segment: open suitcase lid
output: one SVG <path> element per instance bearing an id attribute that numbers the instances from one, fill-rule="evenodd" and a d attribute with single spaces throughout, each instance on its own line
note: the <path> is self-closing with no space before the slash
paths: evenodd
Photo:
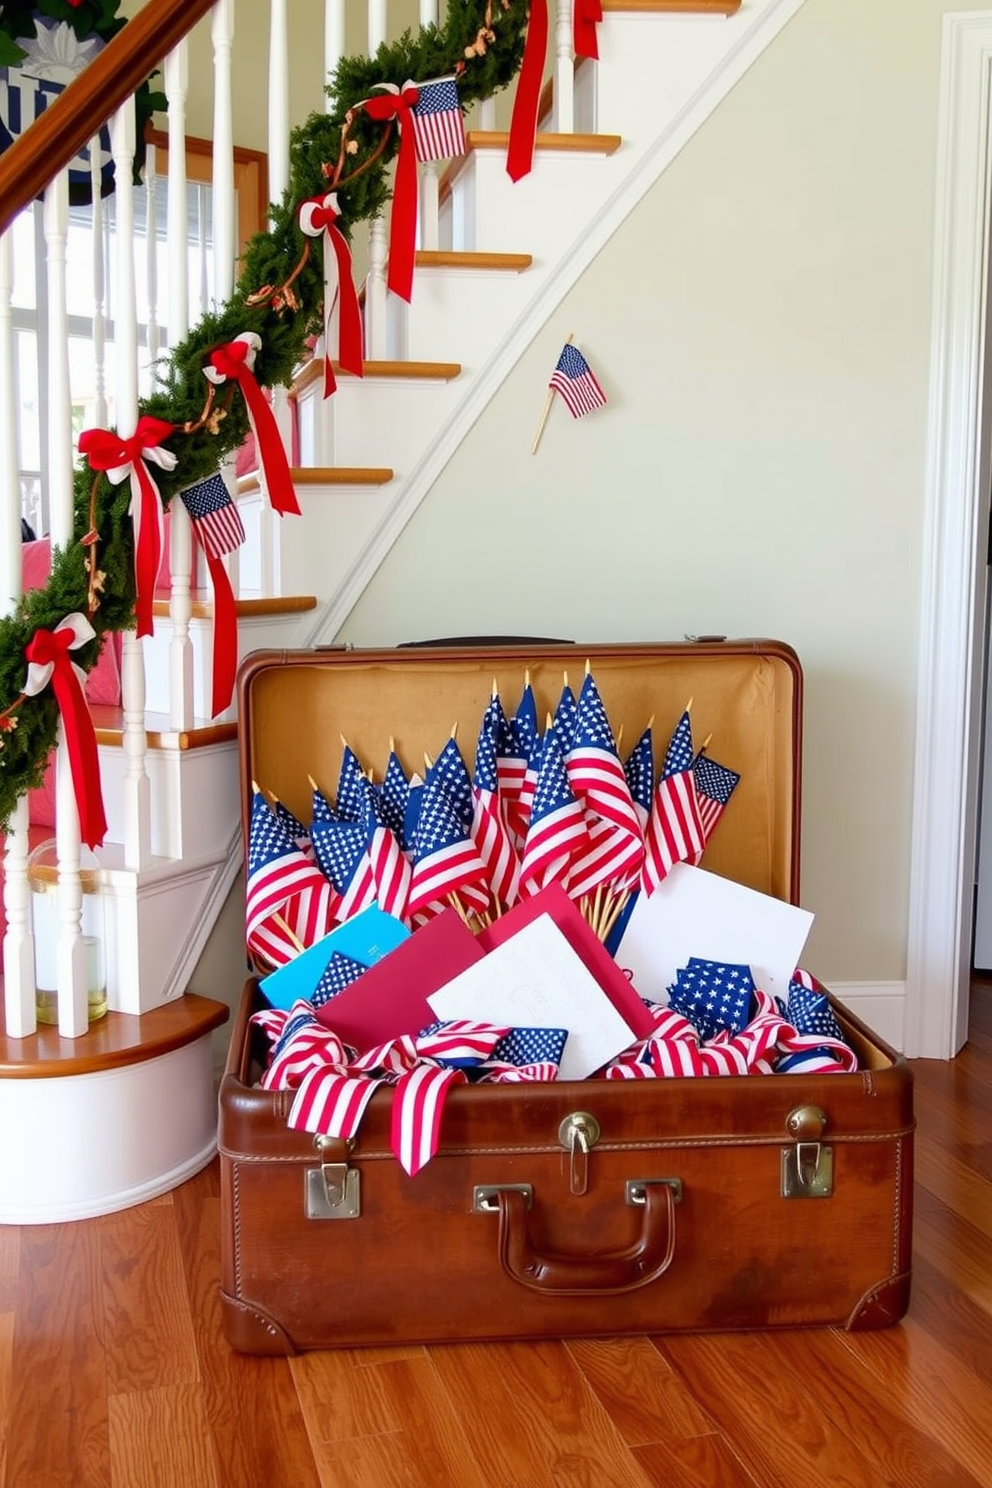
<path id="1" fill-rule="evenodd" d="M 708 738 L 708 755 L 742 776 L 703 860 L 703 867 L 763 893 L 798 904 L 802 721 L 802 673 L 797 654 L 785 643 L 763 640 L 707 641 L 585 645 L 536 642 L 471 645 L 450 644 L 366 650 L 258 651 L 246 657 L 239 672 L 238 699 L 243 824 L 247 838 L 253 780 L 305 821 L 309 819 L 312 777 L 325 793 L 333 797 L 344 737 L 364 766 L 381 778 L 392 742 L 407 771 L 423 770 L 424 755 L 435 757 L 457 723 L 461 750 L 471 770 L 479 724 L 496 684 L 507 715 L 516 710 L 527 673 L 534 689 L 540 721 L 557 707 L 565 672 L 576 692 L 589 662 L 615 734 L 623 729 L 623 751 L 629 751 L 652 718 L 657 764 L 688 702 L 696 749 Z"/>

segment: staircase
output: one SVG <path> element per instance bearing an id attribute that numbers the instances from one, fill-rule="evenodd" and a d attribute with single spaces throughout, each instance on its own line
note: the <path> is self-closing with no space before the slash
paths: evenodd
<path id="1" fill-rule="evenodd" d="M 411 305 L 386 294 L 383 257 L 372 234 L 364 292 L 367 353 L 362 379 L 337 371 L 338 391 L 324 401 L 321 353 L 300 369 L 281 417 L 294 452 L 293 478 L 303 518 L 274 518 L 257 472 L 241 475 L 235 489 L 247 537 L 231 568 L 238 601 L 239 656 L 259 647 L 330 644 L 391 546 L 498 388 L 601 247 L 803 0 L 604 0 L 598 61 L 573 65 L 567 17 L 553 38 L 555 58 L 531 174 L 514 185 L 505 172 L 506 137 L 489 111 L 468 134 L 468 153 L 439 180 L 422 216 Z M 211 1158 L 214 1138 L 211 1044 L 228 1013 L 223 1004 L 187 993 L 189 979 L 242 864 L 235 708 L 210 720 L 212 609 L 209 594 L 178 568 L 178 592 L 156 601 L 155 637 L 125 651 L 125 708 L 94 710 L 109 830 L 100 858 L 107 910 L 108 1016 L 79 1037 L 60 1037 L 55 1029 L 17 1032 L 7 998 L 7 1032 L 0 1037 L 0 1112 L 30 1137 L 0 1162 L 0 1222 L 42 1222 L 106 1212 L 172 1187 Z M 22 814 L 9 835 L 8 917 L 16 923 L 27 834 Z M 52 1182 L 44 1157 L 67 1150 L 73 1177 Z M 134 76 L 164 55 L 144 34 Z M 134 814 L 145 801 L 145 845 L 135 858 Z M 0 498 L 11 507 L 15 493 L 0 469 Z M 27 200 L 41 184 L 36 168 L 27 178 Z M 167 46 L 178 46 L 175 16 Z"/>

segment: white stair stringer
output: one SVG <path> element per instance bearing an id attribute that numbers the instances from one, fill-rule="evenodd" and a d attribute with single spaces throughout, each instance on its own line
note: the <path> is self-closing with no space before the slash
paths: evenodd
<path id="1" fill-rule="evenodd" d="M 531 253 L 533 264 L 526 272 L 486 274 L 487 294 L 479 295 L 478 273 L 417 267 L 410 310 L 395 301 L 389 323 L 402 326 L 393 352 L 412 358 L 446 357 L 461 362 L 463 375 L 447 389 L 433 393 L 440 413 L 419 423 L 420 449 L 408 464 L 391 457 L 390 432 L 406 421 L 410 412 L 349 420 L 347 435 L 339 417 L 335 458 L 346 448 L 364 461 L 389 459 L 398 475 L 386 492 L 364 493 L 339 506 L 333 572 L 315 590 L 324 600 L 307 631 L 305 645 L 332 641 L 392 546 L 499 387 L 587 267 L 700 126 L 806 0 L 745 0 L 731 17 L 609 12 L 600 31 L 601 60 L 580 70 L 582 126 L 621 134 L 624 143 L 613 156 L 539 155 L 532 176 L 513 185 L 506 176 L 502 153 L 483 149 L 470 155 L 454 182 L 444 230 L 450 247 Z"/>
<path id="2" fill-rule="evenodd" d="M 243 864 L 243 842 L 237 815 L 234 828 L 220 853 L 199 858 L 153 859 L 147 867 L 138 871 L 124 869 L 120 853 L 111 848 L 102 853 L 108 1002 L 111 1011 L 141 1015 L 183 995 L 229 891 Z"/>

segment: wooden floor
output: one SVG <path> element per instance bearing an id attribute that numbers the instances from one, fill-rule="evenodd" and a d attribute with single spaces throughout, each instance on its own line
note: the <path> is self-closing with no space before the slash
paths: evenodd
<path id="1" fill-rule="evenodd" d="M 54 1226 L 0 1228 L 0 1483 L 8 1488 L 441 1488 L 686 1488 L 690 1485 L 843 1488 L 992 1486 L 992 981 L 975 983 L 969 1045 L 954 1062 L 914 1061 L 919 1129 L 913 1296 L 908 1316 L 899 1327 L 859 1335 L 816 1329 L 784 1335 L 735 1335 L 328 1353 L 287 1360 L 251 1359 L 232 1352 L 221 1335 L 218 1310 L 219 1205 L 216 1166 L 156 1202 L 97 1220 Z"/>

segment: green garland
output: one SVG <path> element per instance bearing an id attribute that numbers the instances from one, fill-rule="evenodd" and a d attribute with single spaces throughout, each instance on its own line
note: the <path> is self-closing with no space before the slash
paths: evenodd
<path id="1" fill-rule="evenodd" d="M 282 202 L 272 209 L 270 230 L 250 240 L 231 301 L 203 320 L 162 362 L 159 389 L 139 410 L 178 426 L 166 444 L 178 458 L 173 473 L 155 472 L 165 505 L 177 492 L 215 472 L 221 462 L 244 442 L 249 428 L 242 399 L 220 397 L 221 418 L 203 422 L 206 382 L 202 370 L 209 352 L 248 330 L 262 339 L 254 375 L 263 386 L 289 385 L 306 349 L 307 338 L 320 330 L 323 274 L 319 252 L 302 258 L 308 241 L 297 226 L 297 210 L 302 201 L 337 190 L 341 229 L 348 237 L 354 224 L 377 216 L 390 197 L 387 170 L 399 144 L 394 124 L 377 125 L 357 108 L 380 82 L 401 85 L 458 71 L 462 107 L 488 98 L 511 82 L 522 64 L 528 0 L 461 0 L 450 5 L 444 27 L 428 26 L 379 49 L 375 57 L 342 59 L 328 87 L 329 112 L 312 115 L 290 138 L 290 183 Z M 30 699 L 21 694 L 27 668 L 25 649 L 38 629 L 52 630 L 71 612 L 89 613 L 97 638 L 72 656 L 87 671 L 95 664 L 107 634 L 132 626 L 135 599 L 130 490 L 84 468 L 76 471 L 74 486 L 74 540 L 67 549 L 55 549 L 48 586 L 25 594 L 12 614 L 0 621 L 0 826 L 6 826 L 22 793 L 42 782 L 59 721 L 51 688 Z M 62 0 L 45 0 L 36 7 L 59 18 L 117 11 L 115 0 L 82 0 L 77 8 Z M 99 591 L 97 608 L 91 609 L 91 567 Z M 329 175 L 342 162 L 336 186 Z M 179 426 L 199 426 L 184 435 Z M 4 20 L 15 7 L 4 5 Z"/>

